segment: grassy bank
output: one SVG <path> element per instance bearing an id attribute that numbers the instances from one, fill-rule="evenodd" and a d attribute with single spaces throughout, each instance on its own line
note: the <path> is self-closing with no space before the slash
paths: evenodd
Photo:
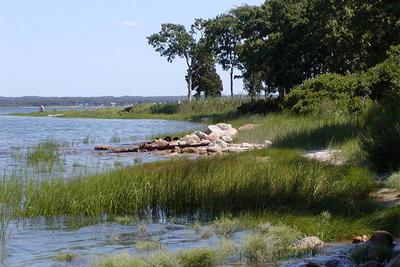
<path id="1" fill-rule="evenodd" d="M 214 120 L 225 120 L 237 117 L 236 111 L 237 107 L 249 100 L 237 98 L 238 99 L 218 99 L 196 100 L 192 102 L 188 102 L 165 104 L 160 104 L 148 103 L 135 105 L 131 108 L 100 108 L 93 110 L 80 110 L 58 111 L 57 110 L 41 112 L 26 113 L 14 114 L 19 116 L 48 117 L 49 116 L 60 115 L 65 118 L 91 118 L 114 119 L 156 119 L 179 120 L 201 121 L 205 119 Z"/>

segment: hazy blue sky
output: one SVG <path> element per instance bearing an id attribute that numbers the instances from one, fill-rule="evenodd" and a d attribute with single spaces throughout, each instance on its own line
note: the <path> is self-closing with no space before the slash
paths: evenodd
<path id="1" fill-rule="evenodd" d="M 185 95 L 185 65 L 183 61 L 178 61 L 171 64 L 154 52 L 145 39 L 149 35 L 159 30 L 161 23 L 172 22 L 188 25 L 197 17 L 208 18 L 213 17 L 243 3 L 260 5 L 264 0 L 170 0 L 166 1 L 158 0 L 42 0 L 0 0 L 0 96 L 21 96 L 25 95 L 58 96 L 143 95 Z M 224 94 L 228 93 L 228 73 L 220 72 L 225 86 Z M 238 81 L 236 92 L 242 92 L 242 86 Z"/>

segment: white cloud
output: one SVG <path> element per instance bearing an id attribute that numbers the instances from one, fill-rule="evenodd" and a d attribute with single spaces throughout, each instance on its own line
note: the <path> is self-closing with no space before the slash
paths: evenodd
<path id="1" fill-rule="evenodd" d="M 133 28 L 138 27 L 138 24 L 134 21 L 128 20 L 124 20 L 126 21 L 122 21 L 122 25 L 126 27 Z"/>

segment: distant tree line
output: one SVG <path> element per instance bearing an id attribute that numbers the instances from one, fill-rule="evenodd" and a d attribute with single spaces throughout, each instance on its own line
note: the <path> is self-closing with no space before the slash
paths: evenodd
<path id="1" fill-rule="evenodd" d="M 185 97 L 181 96 L 162 96 L 148 97 L 130 96 L 114 97 L 110 96 L 96 97 L 39 97 L 35 96 L 15 97 L 0 97 L 0 107 L 34 106 L 38 106 L 42 105 L 49 106 L 76 106 L 80 105 L 97 106 L 102 106 L 100 105 L 109 106 L 113 105 L 120 106 L 124 106 L 134 104 L 149 102 L 162 102 L 166 103 L 171 102 L 176 102 Z"/>
<path id="2" fill-rule="evenodd" d="M 333 73 L 344 75 L 364 72 L 386 59 L 389 48 L 400 43 L 400 4 L 397 0 L 269 0 L 260 6 L 240 6 L 209 20 L 196 19 L 189 30 L 182 25 L 172 23 L 162 24 L 159 32 L 148 37 L 148 41 L 160 55 L 166 57 L 170 63 L 176 58 L 183 58 L 187 66 L 186 80 L 188 85 L 187 94 L 189 101 L 194 91 L 196 97 L 220 96 L 223 88 L 221 80 L 214 65 L 219 64 L 230 76 L 230 92 L 233 97 L 234 78 L 243 78 L 245 90 L 253 97 L 278 89 L 282 98 L 297 85 L 301 85 L 303 81 L 317 77 L 322 74 Z"/>

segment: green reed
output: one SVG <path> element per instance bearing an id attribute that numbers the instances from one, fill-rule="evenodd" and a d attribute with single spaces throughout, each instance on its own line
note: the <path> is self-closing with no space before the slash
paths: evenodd
<path id="1" fill-rule="evenodd" d="M 251 210 L 262 210 L 266 208 L 289 205 L 320 209 L 337 207 L 352 210 L 354 201 L 366 198 L 374 187 L 370 174 L 364 169 L 349 166 L 337 167 L 302 158 L 297 151 L 277 150 L 269 150 L 234 155 L 230 155 L 196 160 L 180 159 L 154 163 L 120 169 L 103 174 L 93 175 L 84 178 L 58 179 L 43 181 L 30 181 L 25 185 L 24 196 L 25 201 L 23 212 L 25 216 L 96 215 L 106 213 L 112 215 L 134 214 L 150 208 L 163 210 L 175 214 L 199 211 L 206 212 L 215 212 Z"/>

